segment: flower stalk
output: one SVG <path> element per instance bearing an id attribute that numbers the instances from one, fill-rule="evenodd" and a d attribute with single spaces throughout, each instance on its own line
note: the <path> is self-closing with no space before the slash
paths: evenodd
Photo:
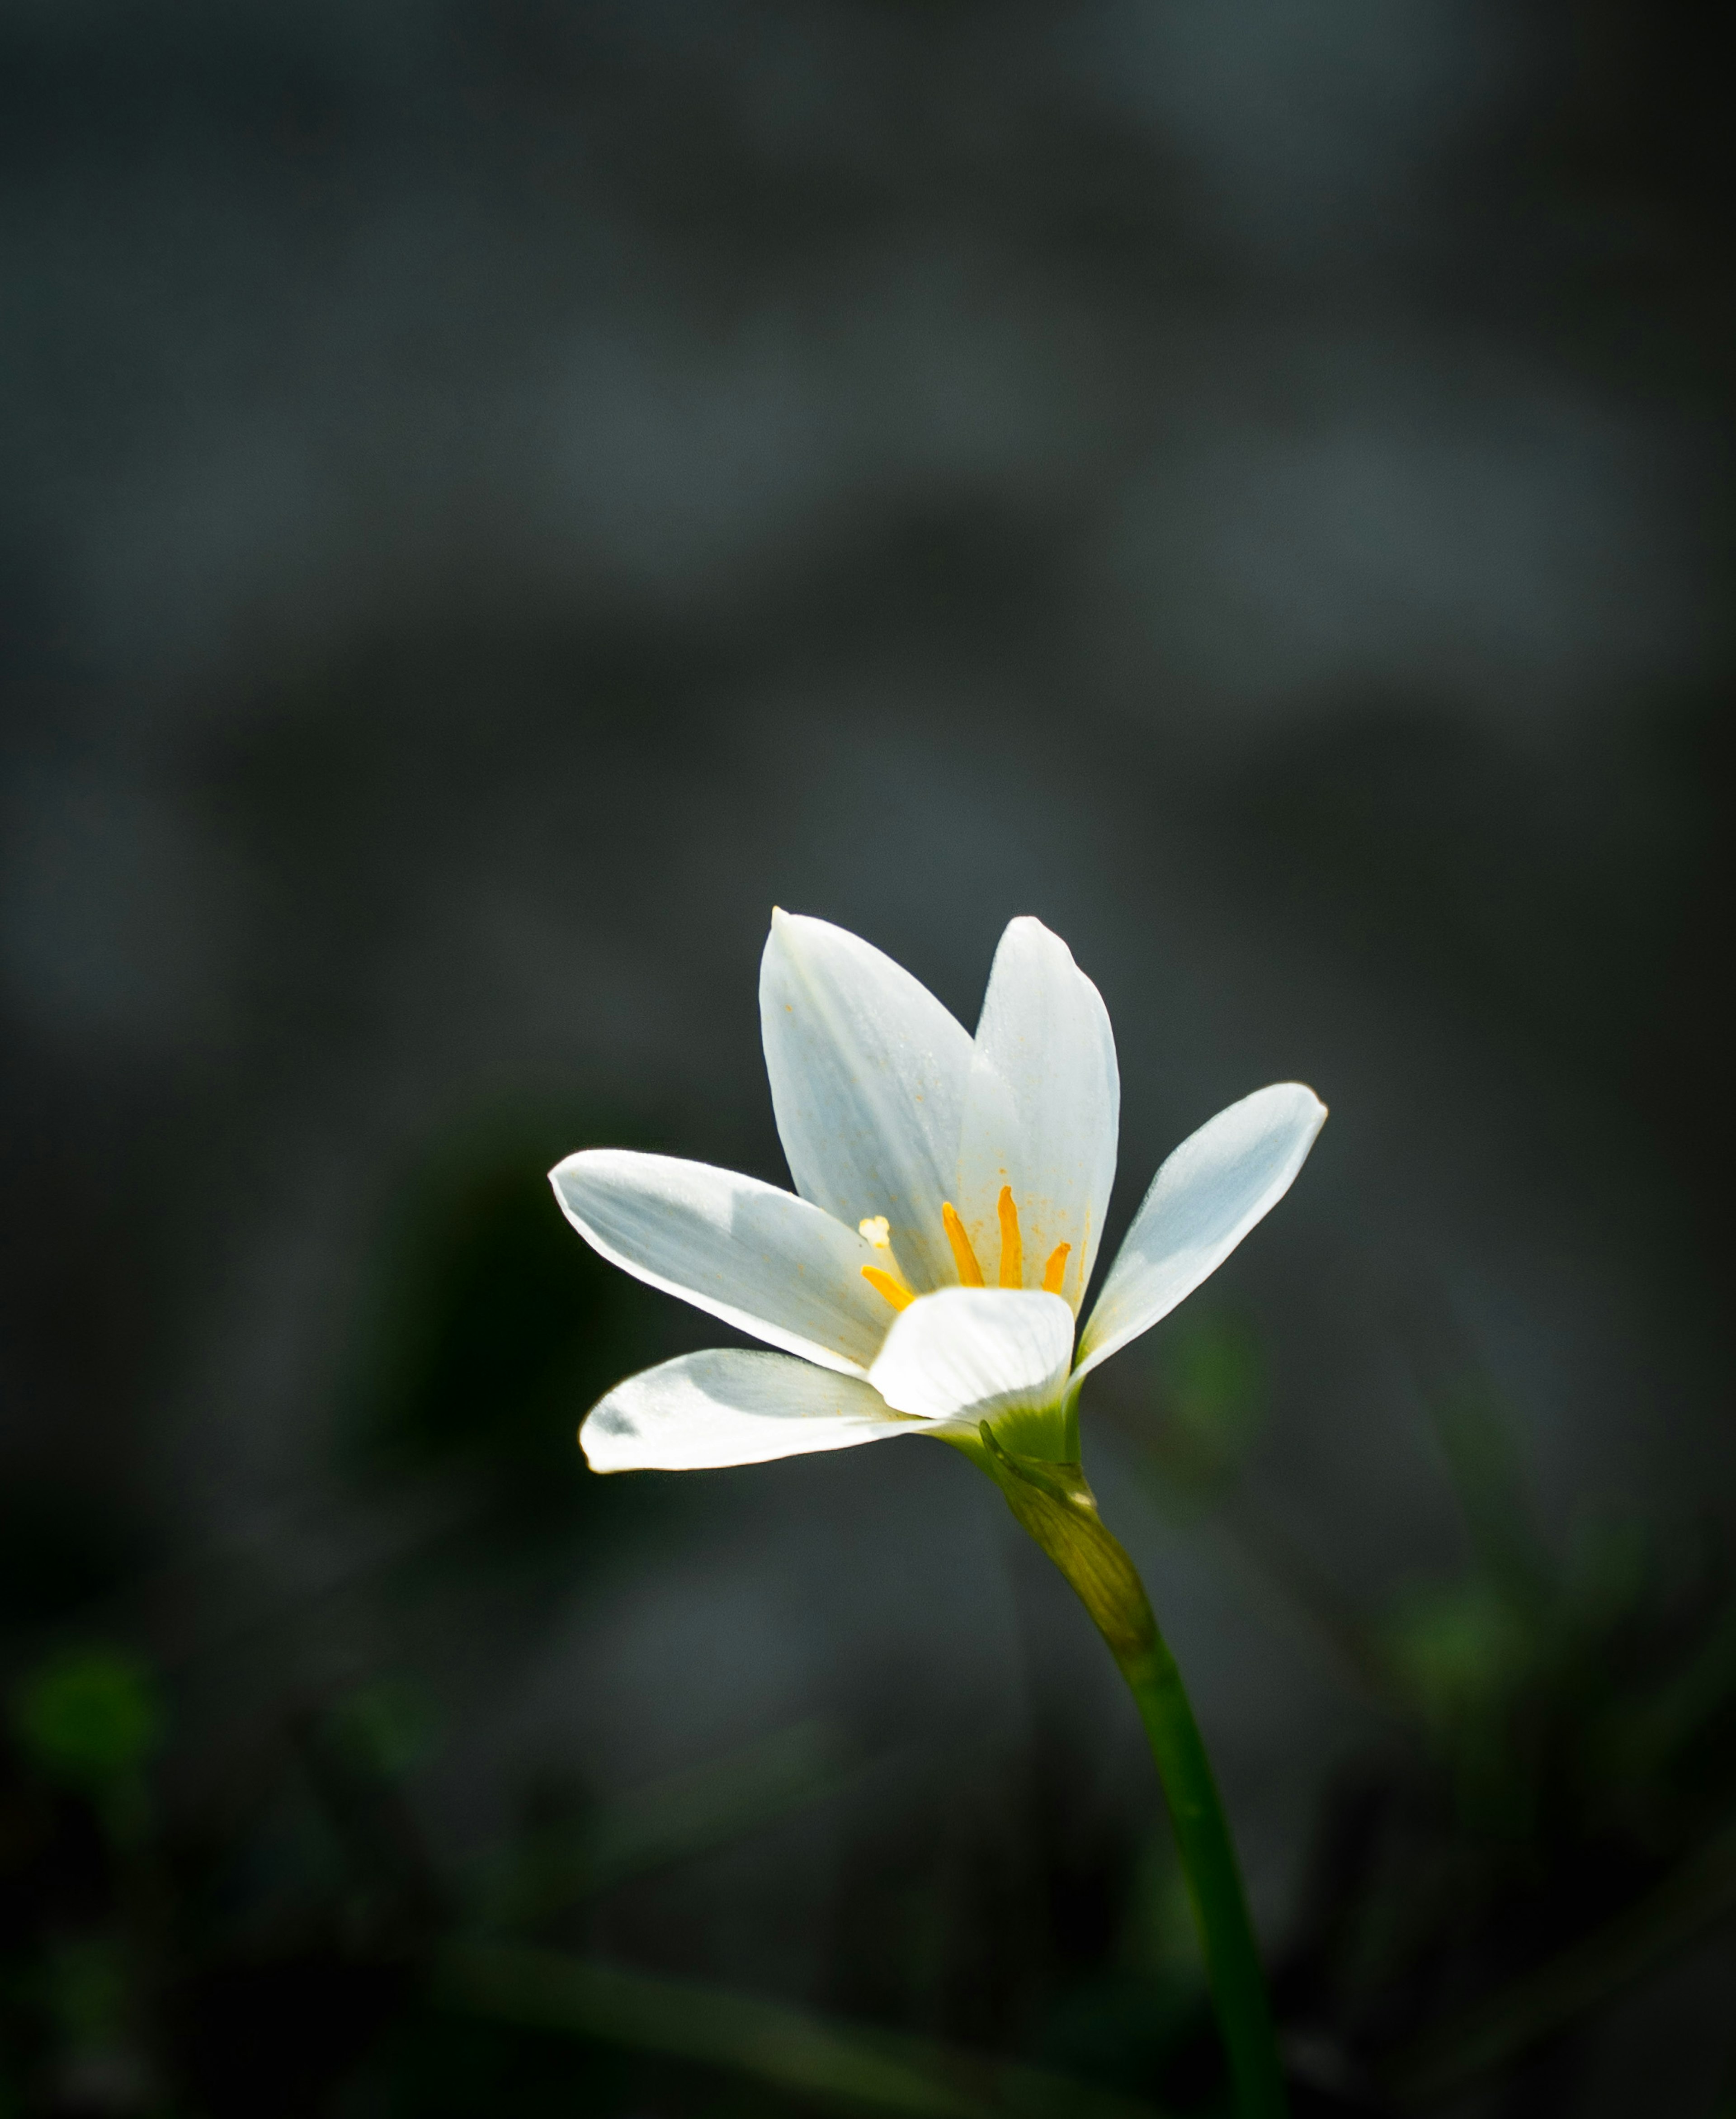
<path id="1" fill-rule="evenodd" d="M 1016 1519 L 1075 1590 L 1107 1644 L 1132 1695 L 1151 1750 L 1174 1832 L 1230 2075 L 1238 2119 L 1285 2119 L 1287 2102 L 1264 1975 L 1227 1816 L 1177 1662 L 1161 1634 L 1138 1574 L 1125 1551 L 1104 1524 L 1081 1465 L 1017 1456 L 1002 1449 L 986 1421 L 979 1427 L 983 1463 L 1000 1487 Z"/>

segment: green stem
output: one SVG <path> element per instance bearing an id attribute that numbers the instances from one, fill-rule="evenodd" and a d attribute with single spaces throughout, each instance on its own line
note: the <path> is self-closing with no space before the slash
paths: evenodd
<path id="1" fill-rule="evenodd" d="M 1212 1769 L 1175 1659 L 1160 1634 L 1144 1656 L 1116 1657 L 1145 1727 L 1172 1820 L 1241 2119 L 1282 2119 L 1288 2107 L 1264 1976 L 1234 1843 Z"/>
<path id="2" fill-rule="evenodd" d="M 1051 1462 L 1008 1452 L 985 1421 L 970 1451 L 998 1484 L 1016 1519 L 1078 1593 L 1129 1685 L 1146 1732 L 1173 1823 L 1233 2085 L 1237 2119 L 1285 2119 L 1287 2100 L 1261 1960 L 1230 1831 L 1207 1755 L 1175 1659 L 1161 1637 L 1142 1584 L 1125 1551 L 1101 1523 L 1092 1492 L 1077 1462 Z"/>

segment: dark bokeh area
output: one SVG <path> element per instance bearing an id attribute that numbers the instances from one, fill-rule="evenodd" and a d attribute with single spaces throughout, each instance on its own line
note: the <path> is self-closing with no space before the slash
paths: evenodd
<path id="1" fill-rule="evenodd" d="M 711 1474 L 593 1477 L 572 1432 L 601 1389 L 720 1329 L 604 1267 L 560 1222 L 543 1173 L 583 1144 L 669 1150 L 785 1180 L 758 1051 L 756 965 L 774 903 L 841 921 L 907 964 L 970 1024 L 1005 920 L 1041 916 L 1104 990 L 1123 1075 L 1117 1231 L 1175 1140 L 1265 1081 L 1308 1079 L 1334 1114 L 1296 1190 L 1215 1280 L 1086 1393 L 1086 1465 L 1187 1670 L 1234 1818 L 1273 1973 L 1297 2112 L 1707 2116 L 1736 2110 L 1736 1458 L 1731 1432 L 1733 814 L 1732 147 L 1716 11 L 1600 5 L 822 2 L 5 0 L 0 9 L 0 1080 L 7 1208 L 0 1356 L 0 2113 L 267 2119 L 863 2112 L 1132 2118 L 1226 2108 L 1183 1889 L 1137 1722 L 1088 1622 L 967 1462 L 923 1441 Z"/>

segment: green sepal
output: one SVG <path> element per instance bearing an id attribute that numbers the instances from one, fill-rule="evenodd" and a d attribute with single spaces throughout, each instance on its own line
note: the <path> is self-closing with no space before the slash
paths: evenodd
<path id="1" fill-rule="evenodd" d="M 1101 1523 L 1095 1495 L 1078 1462 L 1058 1462 L 1010 1453 L 1003 1447 L 986 1420 L 978 1428 L 984 1451 L 976 1459 L 998 1483 L 1017 1521 L 1072 1585 L 1118 1661 L 1124 1666 L 1148 1658 L 1159 1640 L 1154 1615 L 1134 1567 L 1124 1549 Z"/>

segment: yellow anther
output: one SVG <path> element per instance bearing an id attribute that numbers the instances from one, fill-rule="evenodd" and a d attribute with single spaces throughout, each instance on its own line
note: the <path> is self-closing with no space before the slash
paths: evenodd
<path id="1" fill-rule="evenodd" d="M 1042 1287 L 1044 1292 L 1060 1294 L 1072 1245 L 1064 1242 L 1057 1246 L 1046 1262 L 1042 1277 Z"/>
<path id="2" fill-rule="evenodd" d="M 896 1310 L 901 1311 L 914 1300 L 914 1293 L 890 1273 L 875 1266 L 864 1266 L 860 1268 L 863 1277 Z"/>
<path id="3" fill-rule="evenodd" d="M 998 1207 L 1001 1237 L 998 1282 L 1002 1289 L 1021 1289 L 1023 1285 L 1022 1245 L 1017 1208 L 1010 1185 L 1003 1185 L 998 1196 Z"/>
<path id="4" fill-rule="evenodd" d="M 859 1222 L 859 1233 L 873 1248 L 883 1254 L 886 1264 L 861 1267 L 863 1276 L 896 1310 L 901 1310 L 914 1300 L 914 1291 L 907 1285 L 891 1245 L 888 1218 L 882 1215 L 867 1217 Z"/>
<path id="5" fill-rule="evenodd" d="M 943 1224 L 951 1247 L 961 1284 L 968 1287 L 982 1288 L 984 1285 L 984 1277 L 968 1236 L 955 1208 L 949 1201 L 942 1203 Z"/>

